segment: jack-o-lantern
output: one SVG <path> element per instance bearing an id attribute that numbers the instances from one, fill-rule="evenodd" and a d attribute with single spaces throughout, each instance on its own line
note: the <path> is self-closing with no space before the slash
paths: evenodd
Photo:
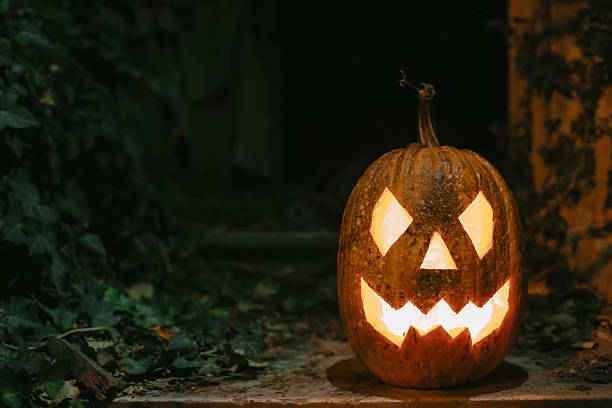
<path id="1" fill-rule="evenodd" d="M 349 340 L 358 357 L 376 376 L 393 385 L 420 388 L 446 387 L 477 380 L 492 370 L 504 359 L 516 336 L 525 288 L 521 271 L 522 251 L 521 228 L 515 201 L 503 178 L 489 162 L 472 151 L 439 145 L 431 120 L 430 108 L 434 88 L 424 84 L 419 93 L 419 128 L 421 143 L 414 143 L 383 155 L 368 168 L 352 191 L 343 215 L 338 260 L 338 289 L 340 313 Z"/>

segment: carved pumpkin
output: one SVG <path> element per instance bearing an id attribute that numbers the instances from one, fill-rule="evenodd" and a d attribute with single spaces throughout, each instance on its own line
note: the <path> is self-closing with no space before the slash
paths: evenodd
<path id="1" fill-rule="evenodd" d="M 419 92 L 419 128 L 421 141 L 383 155 L 368 168 L 352 191 L 343 215 L 338 260 L 338 289 L 340 313 L 349 340 L 358 357 L 376 376 L 393 385 L 420 388 L 446 387 L 477 380 L 495 368 L 504 358 L 516 337 L 525 289 L 521 271 L 522 247 L 519 218 L 512 194 L 501 176 L 490 163 L 472 151 L 439 145 L 431 121 L 430 106 L 434 93 L 431 85 L 425 85 Z"/>

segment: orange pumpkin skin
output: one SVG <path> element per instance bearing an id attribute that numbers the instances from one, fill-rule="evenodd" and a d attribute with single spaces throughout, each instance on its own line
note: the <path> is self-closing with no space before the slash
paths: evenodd
<path id="1" fill-rule="evenodd" d="M 421 143 L 413 143 L 406 148 L 392 151 L 382 156 L 367 169 L 351 193 L 343 215 L 338 256 L 338 293 L 340 313 L 347 336 L 356 354 L 371 372 L 387 383 L 403 387 L 422 388 L 447 387 L 478 380 L 491 371 L 503 360 L 516 338 L 526 287 L 522 275 L 522 252 L 521 225 L 513 196 L 500 174 L 484 159 L 475 153 L 446 146 L 428 147 Z M 467 328 L 453 339 L 440 325 L 422 336 L 411 326 L 400 347 L 382 335 L 366 320 L 361 294 L 362 279 L 395 310 L 410 301 L 424 314 L 443 298 L 456 314 L 470 301 L 481 308 L 505 282 L 510 282 L 508 309 L 500 326 L 474 345 Z M 392 245 L 383 257 L 370 232 L 374 207 L 386 187 L 414 219 L 409 227 Z M 493 246 L 481 259 L 458 218 L 479 192 L 483 192 L 493 211 Z M 441 235 L 456 265 L 456 270 L 428 270 L 420 268 L 434 230 Z"/>

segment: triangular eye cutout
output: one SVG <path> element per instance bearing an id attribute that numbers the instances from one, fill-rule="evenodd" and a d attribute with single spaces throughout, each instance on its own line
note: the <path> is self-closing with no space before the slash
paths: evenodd
<path id="1" fill-rule="evenodd" d="M 397 200 L 388 188 L 385 189 L 375 205 L 372 216 L 372 222 L 370 232 L 383 257 L 387 252 L 396 241 L 406 230 L 412 222 L 413 218 Z"/>
<path id="2" fill-rule="evenodd" d="M 438 232 L 434 232 L 432 237 L 426 254 L 420 268 L 423 269 L 447 269 L 456 270 L 457 268 L 455 263 L 444 241 Z"/>
<path id="3" fill-rule="evenodd" d="M 481 191 L 467 208 L 463 212 L 458 218 L 470 238 L 475 248 L 480 259 L 493 247 L 493 211 L 491 206 L 484 195 Z"/>

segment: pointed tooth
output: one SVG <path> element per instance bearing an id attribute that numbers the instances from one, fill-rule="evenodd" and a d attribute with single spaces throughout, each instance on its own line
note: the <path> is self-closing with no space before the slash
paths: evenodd
<path id="1" fill-rule="evenodd" d="M 468 331 L 468 336 L 469 334 L 469 330 L 465 327 L 457 327 L 450 329 L 448 332 L 450 336 L 454 339 L 455 338 L 463 332 L 466 331 Z"/>
<path id="2" fill-rule="evenodd" d="M 457 328 L 452 340 L 454 342 L 458 342 L 462 343 L 464 342 L 470 346 L 471 348 L 472 344 L 472 339 L 471 334 L 468 328 L 466 327 L 462 327 L 464 328 Z"/>
<path id="3" fill-rule="evenodd" d="M 426 332 L 422 334 L 419 333 L 421 338 L 419 339 L 420 341 L 435 342 L 441 342 L 445 343 L 450 341 L 452 339 L 448 332 L 440 325 L 436 325 Z"/>

